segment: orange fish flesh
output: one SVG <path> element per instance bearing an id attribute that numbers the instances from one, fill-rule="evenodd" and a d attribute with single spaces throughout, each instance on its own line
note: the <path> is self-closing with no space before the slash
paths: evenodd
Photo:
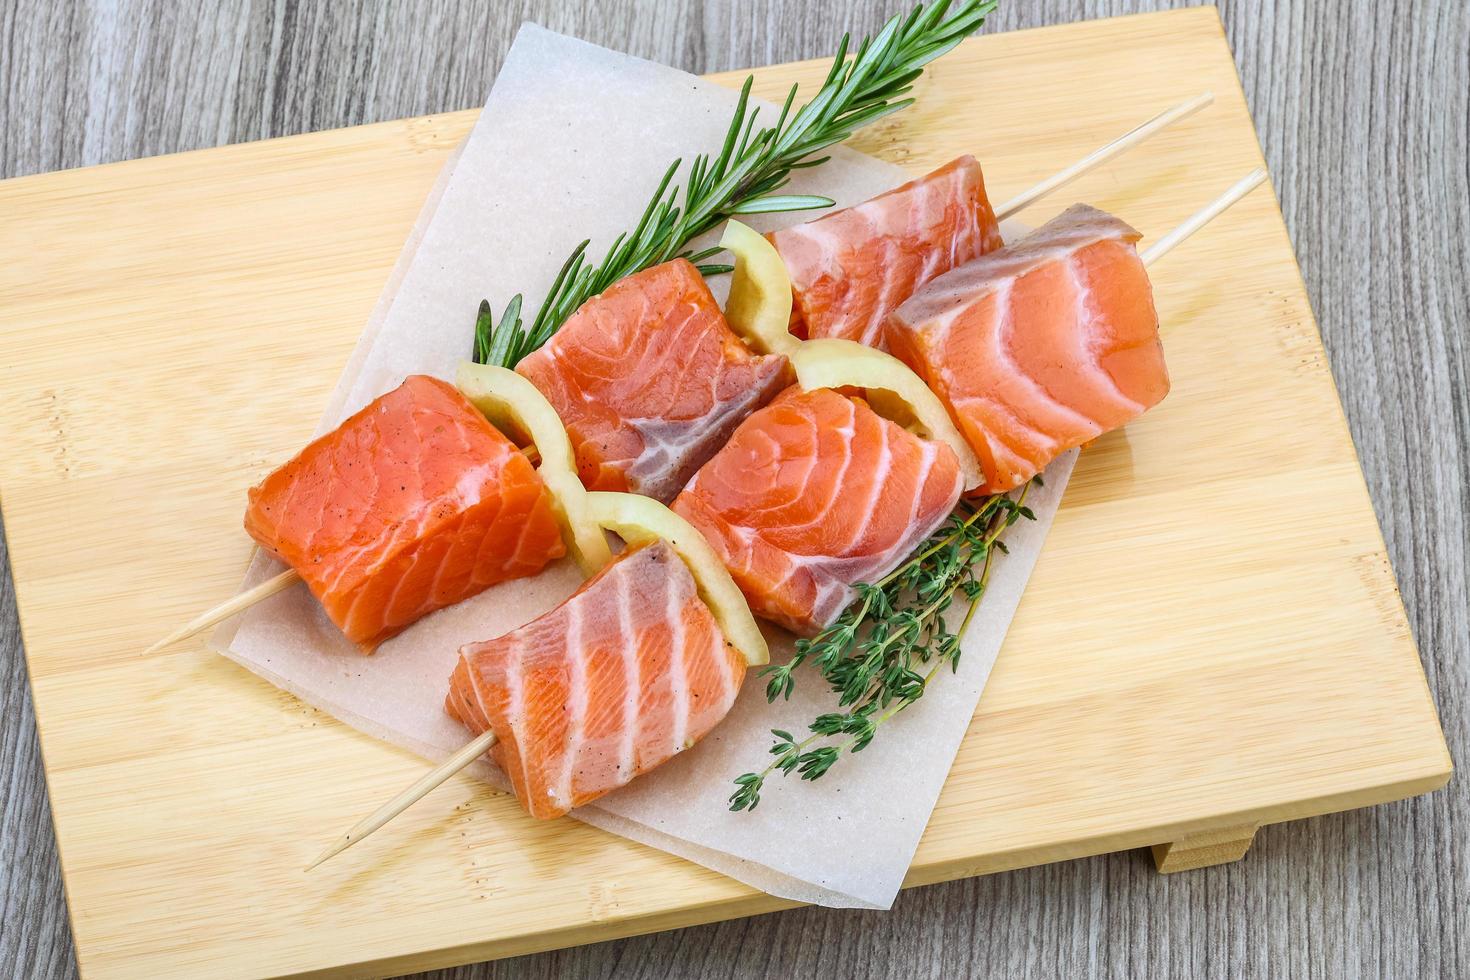
<path id="1" fill-rule="evenodd" d="M 1002 246 L 997 220 L 987 198 L 980 164 L 971 156 L 963 156 L 926 175 L 862 203 L 768 235 L 787 267 L 793 286 L 792 332 L 803 338 L 837 337 L 882 347 L 884 319 L 923 284 L 977 256 Z"/>
<path id="2" fill-rule="evenodd" d="M 565 552 L 546 487 L 528 460 L 451 385 L 427 376 L 412 376 L 301 451 L 250 490 L 244 528 L 262 547 L 298 572 L 337 626 L 366 653 L 428 613 L 458 602 L 498 582 L 534 574 Z"/>
<path id="3" fill-rule="evenodd" d="M 1162 400 L 1170 389 L 1150 283 L 1135 246 L 1141 235 L 1119 219 L 1079 203 L 1014 244 L 981 257 L 936 279 L 896 310 L 886 327 L 889 346 L 938 394 L 981 463 L 986 482 L 978 492 L 1009 491 L 1030 479 L 1061 453 L 1131 421 Z"/>
<path id="4" fill-rule="evenodd" d="M 789 381 L 785 356 L 752 354 L 732 331 L 697 269 L 685 259 L 676 259 L 624 278 L 582 305 L 544 346 L 521 361 L 516 369 L 546 396 L 563 421 L 572 442 L 581 479 L 588 489 L 641 493 L 667 503 L 726 439 L 743 418 L 777 393 Z"/>
<path id="5" fill-rule="evenodd" d="M 445 711 L 476 734 L 492 728 L 498 738 L 490 754 L 510 779 L 518 798 L 534 818 L 554 818 L 624 785 L 692 746 L 722 720 L 734 702 L 745 673 L 745 659 L 728 643 L 707 606 L 699 599 L 691 572 L 667 543 L 660 541 L 622 554 L 559 606 L 522 627 L 488 642 L 465 645 L 451 677 Z"/>
<path id="6" fill-rule="evenodd" d="M 921 438 L 877 414 L 865 401 L 828 389 L 805 391 L 792 387 L 742 423 L 729 443 L 704 466 L 671 506 L 709 539 L 756 614 L 807 636 L 830 624 L 852 599 L 854 583 L 875 581 L 894 568 L 946 518 L 957 502 L 964 481 L 954 451 L 941 443 Z"/>

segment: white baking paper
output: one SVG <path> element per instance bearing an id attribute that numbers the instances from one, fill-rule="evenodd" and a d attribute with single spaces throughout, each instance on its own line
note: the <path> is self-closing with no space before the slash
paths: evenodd
<path id="1" fill-rule="evenodd" d="M 590 237 L 594 257 L 635 221 L 670 160 L 718 150 L 736 95 L 690 75 L 526 24 L 509 53 L 481 117 L 436 184 L 321 421 L 322 432 L 414 372 L 452 379 L 457 362 L 469 356 L 474 312 L 482 296 L 499 306 L 520 290 L 534 311 L 571 247 Z M 574 813 L 578 819 L 696 861 L 778 896 L 831 906 L 887 908 L 897 892 L 977 702 L 1068 478 L 1075 453 L 1049 468 L 1045 487 L 1027 500 L 1039 519 L 1015 525 L 966 640 L 958 674 L 940 677 L 921 701 L 889 723 L 870 747 L 815 783 L 772 776 L 755 813 L 732 814 L 726 809 L 734 775 L 765 765 L 772 727 L 797 731 L 833 703 L 815 671 L 803 672 L 792 700 L 769 706 L 754 671 L 730 716 L 695 748 L 622 790 Z M 442 703 L 458 646 L 502 634 L 554 606 L 577 587 L 581 575 L 565 560 L 532 579 L 506 583 L 429 617 L 363 658 L 332 626 L 304 586 L 286 590 L 220 630 L 213 642 L 228 657 L 352 726 L 437 761 L 463 744 L 467 733 L 443 714 Z M 903 170 L 841 148 L 827 165 L 799 172 L 790 193 L 820 193 L 848 205 L 906 180 Z M 247 576 L 246 588 L 280 570 L 272 560 L 259 556 Z M 772 644 L 776 660 L 790 655 L 788 638 Z M 473 772 L 505 786 L 483 760 Z M 775 216 L 753 223 L 766 228 L 800 217 Z"/>

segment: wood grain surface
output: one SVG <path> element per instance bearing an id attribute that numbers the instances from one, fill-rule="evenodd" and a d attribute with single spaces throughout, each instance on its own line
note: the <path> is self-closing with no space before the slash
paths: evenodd
<path id="1" fill-rule="evenodd" d="M 1470 15 L 1447 4 L 1380 4 L 1354 17 L 1327 3 L 1242 4 L 1223 10 L 1453 752 L 1463 758 L 1467 683 L 1467 434 L 1466 374 L 1467 98 Z M 1246 864 L 1158 878 L 1142 854 L 1116 855 L 914 890 L 888 915 L 806 910 L 492 964 L 465 976 L 724 976 L 1189 975 L 1456 975 L 1470 970 L 1464 820 L 1470 795 L 1456 783 L 1429 798 L 1262 831 Z M 74 6 L 22 2 L 3 6 L 0 174 L 7 176 L 478 104 L 515 25 L 523 16 L 696 71 L 824 54 L 841 28 L 871 29 L 886 5 L 737 5 L 528 4 L 516 11 L 482 5 L 221 5 L 184 20 L 177 4 Z M 0 766 L 5 779 L 0 837 L 0 975 L 67 975 L 72 961 L 7 580 L 0 655 L 6 672 Z M 990 30 L 1131 11 L 1134 5 L 1043 3 L 1003 9 Z"/>

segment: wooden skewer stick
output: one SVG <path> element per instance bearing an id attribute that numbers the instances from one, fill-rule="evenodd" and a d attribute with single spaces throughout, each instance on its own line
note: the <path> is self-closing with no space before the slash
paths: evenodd
<path id="1" fill-rule="evenodd" d="M 355 825 L 304 869 L 310 871 L 332 857 L 373 833 L 455 774 L 488 751 L 496 740 L 493 730 L 487 730 L 370 815 Z"/>
<path id="2" fill-rule="evenodd" d="M 1218 198 L 1197 212 L 1171 231 L 1152 244 L 1141 253 L 1141 260 L 1145 266 L 1149 266 L 1238 201 L 1266 180 L 1267 174 L 1263 168 L 1257 168 L 1239 181 Z"/>
<path id="3" fill-rule="evenodd" d="M 1214 98 L 1213 92 L 1208 91 L 1159 114 L 1120 137 L 1101 147 L 1082 159 L 1003 204 L 996 211 L 997 220 L 1003 220 L 1012 216 L 1048 194 L 1071 182 L 1105 162 L 1146 140 L 1161 130 L 1211 104 Z"/>
<path id="4" fill-rule="evenodd" d="M 301 579 L 296 571 L 289 569 L 208 610 L 143 651 L 142 656 L 148 656 L 174 643 L 204 631 L 228 618 L 285 589 Z"/>

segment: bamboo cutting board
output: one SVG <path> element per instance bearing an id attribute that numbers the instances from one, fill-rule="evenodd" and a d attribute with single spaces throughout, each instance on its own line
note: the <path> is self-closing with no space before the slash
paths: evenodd
<path id="1" fill-rule="evenodd" d="M 456 779 L 376 838 L 309 876 L 299 869 L 329 839 L 423 770 L 422 762 L 330 720 L 192 642 L 145 662 L 135 652 L 236 586 L 250 550 L 238 524 L 245 488 L 305 440 L 441 165 L 476 117 L 464 112 L 0 182 L 0 394 L 6 407 L 0 491 L 78 956 L 87 976 L 398 972 L 580 943 L 776 909 L 786 904 L 678 859 L 568 821 L 539 825 L 478 783 Z M 1167 870 L 1239 857 L 1257 825 L 1399 798 L 1442 786 L 1451 766 L 1279 211 L 1258 191 L 1152 270 L 1175 391 L 1157 411 L 1085 452 L 908 880 L 912 885 L 1148 844 Z M 857 147 L 920 172 L 965 151 L 984 161 L 993 199 L 1001 201 L 1162 108 L 1210 86 L 1218 103 L 1021 217 L 1035 224 L 1073 199 L 1108 207 L 1154 238 L 1262 160 L 1216 14 L 1207 8 L 982 37 L 945 56 L 921 82 L 917 105 L 862 135 Z M 815 81 L 823 64 L 761 69 L 756 94 L 776 97 L 791 80 Z"/>

